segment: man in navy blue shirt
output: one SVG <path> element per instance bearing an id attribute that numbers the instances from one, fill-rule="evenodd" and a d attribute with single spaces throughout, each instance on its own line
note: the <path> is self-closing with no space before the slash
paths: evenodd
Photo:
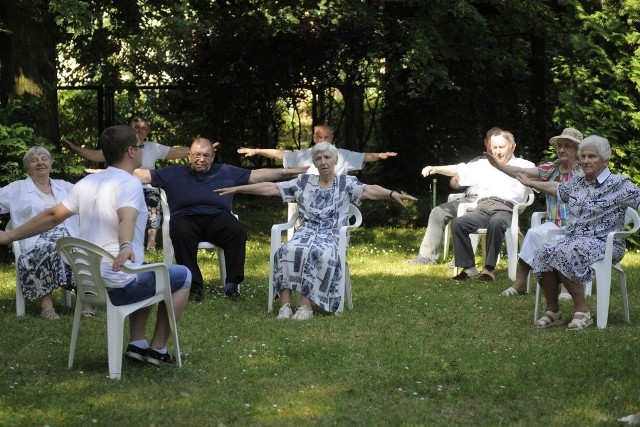
<path id="1" fill-rule="evenodd" d="M 136 174 L 144 184 L 149 183 L 153 186 L 164 189 L 171 212 L 170 235 L 174 247 L 176 262 L 189 268 L 193 276 L 189 300 L 194 301 L 201 301 L 203 297 L 203 277 L 197 262 L 197 248 L 200 241 L 208 241 L 223 249 L 225 253 L 227 276 L 224 292 L 230 298 L 235 300 L 240 297 L 239 284 L 244 280 L 244 269 L 247 235 L 243 227 L 232 213 L 232 196 L 221 196 L 212 191 L 216 189 L 267 181 L 277 181 L 290 174 L 303 173 L 307 168 L 296 168 L 282 169 L 266 168 L 253 170 L 241 168 L 221 163 L 213 164 L 216 150 L 210 140 L 203 138 L 195 138 L 187 155 L 189 165 L 175 165 L 153 170 L 137 170 Z"/>

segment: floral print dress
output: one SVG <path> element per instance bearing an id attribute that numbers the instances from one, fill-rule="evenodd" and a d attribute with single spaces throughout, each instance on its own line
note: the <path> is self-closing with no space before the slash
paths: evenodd
<path id="1" fill-rule="evenodd" d="M 339 284 L 344 273 L 341 268 L 341 261 L 338 255 L 338 236 L 340 227 L 347 224 L 350 202 L 359 205 L 364 185 L 354 177 L 346 175 L 337 175 L 331 187 L 327 189 L 319 188 L 319 175 L 300 174 L 296 179 L 277 184 L 284 203 L 297 202 L 299 209 L 300 225 L 291 239 L 278 249 L 274 257 L 274 295 L 278 295 L 282 289 L 290 289 L 299 293 L 327 312 L 334 312 L 339 306 L 342 296 L 339 292 Z"/>
<path id="2" fill-rule="evenodd" d="M 593 273 L 590 266 L 604 257 L 607 233 L 624 229 L 626 207 L 637 209 L 640 204 L 640 190 L 625 176 L 610 174 L 600 183 L 588 181 L 582 173 L 573 177 L 571 181 L 559 184 L 558 191 L 559 198 L 568 203 L 569 210 L 565 236 L 536 249 L 532 268 L 539 279 L 542 273 L 555 270 L 576 283 L 585 285 L 592 280 Z M 625 239 L 618 239 L 614 241 L 613 262 L 618 262 L 623 258 L 625 250 Z"/>

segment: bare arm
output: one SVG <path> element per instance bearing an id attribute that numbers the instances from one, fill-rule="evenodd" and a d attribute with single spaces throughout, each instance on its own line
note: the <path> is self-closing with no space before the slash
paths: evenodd
<path id="1" fill-rule="evenodd" d="M 498 163 L 493 155 L 485 152 L 484 154 L 491 165 L 512 178 L 516 178 L 516 175 L 520 174 L 524 174 L 531 178 L 538 178 L 539 176 L 537 168 L 525 168 L 504 164 Z"/>
<path id="2" fill-rule="evenodd" d="M 397 156 L 397 152 L 383 152 L 379 153 L 365 153 L 364 160 L 364 162 L 375 162 L 381 160 L 385 160 L 389 158 L 389 157 L 393 157 Z"/>
<path id="3" fill-rule="evenodd" d="M 400 193 L 394 190 L 390 190 L 385 188 L 378 185 L 366 185 L 363 191 L 362 195 L 362 199 L 371 200 L 385 200 L 392 199 L 401 205 L 405 207 L 404 200 L 412 200 L 414 201 L 418 199 L 408 194 Z"/>
<path id="4" fill-rule="evenodd" d="M 133 174 L 140 179 L 140 181 L 144 184 L 150 184 L 151 180 L 151 175 L 150 170 L 144 169 L 135 169 Z"/>
<path id="5" fill-rule="evenodd" d="M 526 173 L 516 174 L 515 178 L 519 181 L 524 185 L 548 194 L 553 196 L 557 196 L 557 191 L 559 183 L 555 181 L 548 181 L 537 179 L 531 179 Z"/>
<path id="6" fill-rule="evenodd" d="M 135 256 L 131 242 L 133 241 L 135 229 L 135 224 L 137 219 L 138 213 L 136 209 L 132 207 L 123 207 L 116 210 L 118 221 L 118 238 L 120 245 L 120 250 L 112 266 L 113 271 L 119 271 L 121 266 L 128 260 L 135 261 Z"/>
<path id="7" fill-rule="evenodd" d="M 237 150 L 238 154 L 243 154 L 247 157 L 251 157 L 257 155 L 268 158 L 273 159 L 283 159 L 283 154 L 282 150 L 276 149 L 249 148 L 242 147 Z"/>
<path id="8" fill-rule="evenodd" d="M 280 194 L 276 183 L 270 182 L 261 182 L 259 183 L 251 184 L 219 189 L 213 191 L 222 196 L 235 194 L 240 193 L 256 195 L 263 196 L 279 196 Z"/>
<path id="9" fill-rule="evenodd" d="M 63 138 L 61 141 L 62 145 L 71 151 L 83 158 L 95 162 L 105 162 L 105 159 L 101 149 L 100 150 L 84 148 L 76 145 L 67 140 Z"/>
<path id="10" fill-rule="evenodd" d="M 249 184 L 267 181 L 278 181 L 290 175 L 295 175 L 306 172 L 309 167 L 305 166 L 306 167 L 288 168 L 265 168 L 252 170 L 249 180 Z"/>
<path id="11" fill-rule="evenodd" d="M 74 214 L 59 202 L 58 204 L 40 213 L 19 227 L 8 232 L 0 231 L 0 244 L 8 244 L 14 241 L 23 239 L 37 235 L 56 226 Z"/>
<path id="12" fill-rule="evenodd" d="M 425 178 L 433 174 L 439 174 L 452 177 L 457 175 L 457 165 L 447 165 L 443 166 L 427 166 L 422 169 L 422 174 Z"/>
<path id="13" fill-rule="evenodd" d="M 169 160 L 178 159 L 186 157 L 188 152 L 189 152 L 189 147 L 170 147 L 170 149 L 165 158 L 165 160 Z"/>

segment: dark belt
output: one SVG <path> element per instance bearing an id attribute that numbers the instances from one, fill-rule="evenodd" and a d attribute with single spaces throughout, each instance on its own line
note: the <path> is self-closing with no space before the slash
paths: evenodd
<path id="1" fill-rule="evenodd" d="M 511 202 L 500 198 L 498 197 L 488 197 L 478 200 L 478 202 L 480 202 L 484 200 L 489 200 L 493 201 L 498 202 L 512 209 L 513 209 L 514 205 L 515 204 Z"/>

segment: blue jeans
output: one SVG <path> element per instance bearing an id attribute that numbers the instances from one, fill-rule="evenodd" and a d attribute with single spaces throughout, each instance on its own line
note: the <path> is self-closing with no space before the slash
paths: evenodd
<path id="1" fill-rule="evenodd" d="M 111 303 L 117 306 L 129 304 L 144 300 L 155 295 L 156 291 L 155 280 L 155 274 L 151 272 L 138 273 L 136 279 L 121 288 L 110 288 L 108 291 Z M 180 289 L 185 289 L 191 286 L 192 275 L 188 268 L 181 265 L 168 265 L 170 287 L 172 293 Z"/>

